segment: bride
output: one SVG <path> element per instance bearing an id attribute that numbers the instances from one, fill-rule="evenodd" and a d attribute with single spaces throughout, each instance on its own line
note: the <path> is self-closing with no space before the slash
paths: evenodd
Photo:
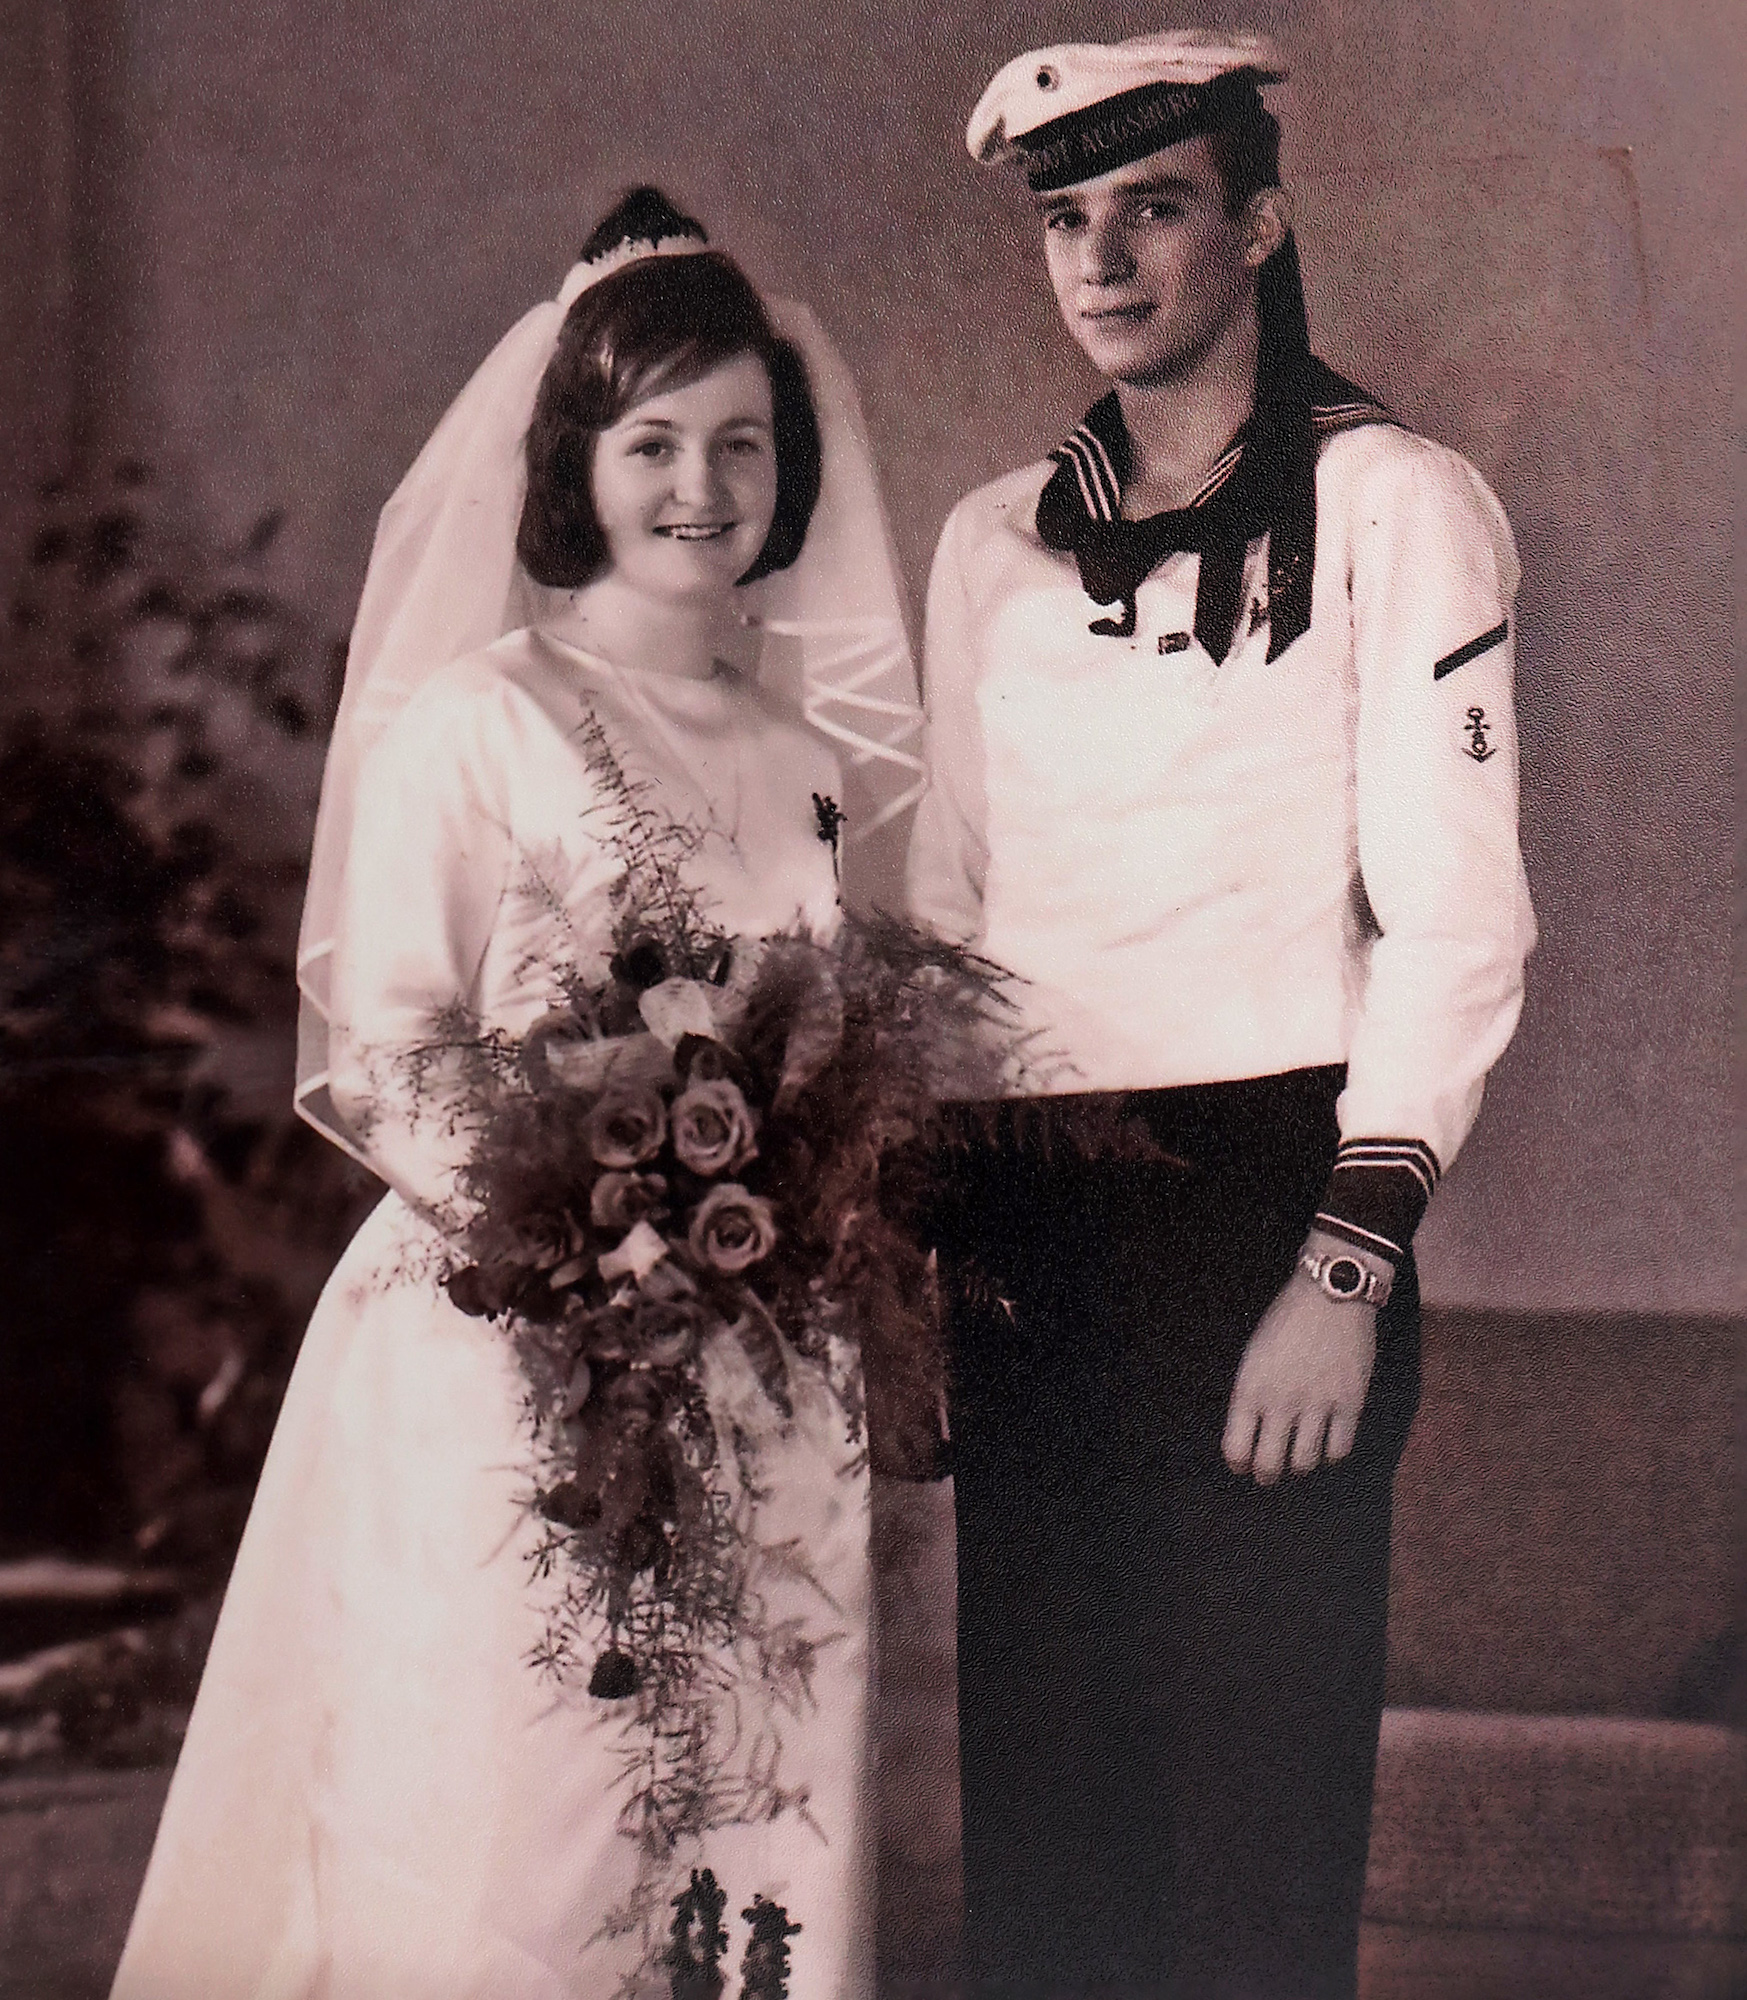
<path id="1" fill-rule="evenodd" d="M 719 1754 L 741 1761 L 746 1817 L 711 1825 L 656 1871 L 633 1836 L 627 1706 L 546 1677 L 530 1663 L 545 1617 L 525 1507 L 530 1453 L 515 1362 L 502 1332 L 455 1309 L 433 1278 L 468 1134 L 402 1060 L 458 1000 L 488 1027 L 521 1033 L 553 1002 L 554 967 L 604 967 L 622 864 L 600 832 L 599 782 L 578 738 L 585 726 L 696 840 L 688 873 L 724 932 L 752 937 L 835 921 L 835 863 L 814 801 L 846 796 L 829 739 L 851 750 L 851 818 L 887 819 L 908 803 L 915 718 L 892 559 L 851 388 L 809 317 L 789 309 L 781 332 L 740 271 L 651 190 L 637 190 L 595 231 L 559 297 L 514 327 L 449 413 L 383 516 L 351 650 L 316 840 L 301 959 L 300 1108 L 390 1184 L 331 1278 L 311 1323 L 264 1471 L 113 1993 L 125 2000 L 668 2000 L 661 1954 L 674 1897 L 706 1866 L 726 1891 L 732 1967 L 755 1895 L 787 1911 L 794 1991 L 814 2000 L 864 2000 L 872 1986 L 865 1750 L 869 1641 L 868 1470 L 809 1363 L 790 1356 L 796 1411 L 779 1421 L 725 1338 L 708 1359 L 714 1420 L 751 1434 L 758 1451 L 755 1541 L 804 1555 L 766 1586 L 764 1611 L 807 1635 L 806 1699 L 729 1663 L 733 1721 Z"/>

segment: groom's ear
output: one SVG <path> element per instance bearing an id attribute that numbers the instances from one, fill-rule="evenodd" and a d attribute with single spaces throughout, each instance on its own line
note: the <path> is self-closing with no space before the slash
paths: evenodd
<path id="1" fill-rule="evenodd" d="M 1292 223 L 1292 207 L 1290 197 L 1282 187 L 1275 185 L 1258 189 L 1245 205 L 1242 220 L 1243 255 L 1245 262 L 1251 270 L 1259 270 L 1284 244 Z"/>

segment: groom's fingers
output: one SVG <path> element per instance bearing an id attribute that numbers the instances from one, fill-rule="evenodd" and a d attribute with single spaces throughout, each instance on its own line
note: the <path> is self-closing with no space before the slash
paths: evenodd
<path id="1" fill-rule="evenodd" d="M 1323 1459 L 1325 1434 L 1329 1429 L 1329 1412 L 1325 1409 L 1310 1409 L 1300 1415 L 1294 1434 L 1290 1463 L 1293 1473 L 1301 1475 L 1314 1471 Z"/>
<path id="2" fill-rule="evenodd" d="M 1268 1410 L 1262 1413 L 1253 1459 L 1253 1475 L 1259 1484 L 1271 1485 L 1277 1482 L 1285 1467 L 1294 1419 L 1293 1413 Z"/>
<path id="3" fill-rule="evenodd" d="M 1345 1458 L 1351 1450 L 1355 1440 L 1359 1411 L 1355 1408 L 1337 1407 L 1330 1421 L 1325 1455 L 1329 1462 L 1333 1463 Z"/>
<path id="4" fill-rule="evenodd" d="M 1243 1392 L 1241 1386 L 1233 1398 L 1222 1443 L 1222 1453 L 1230 1471 L 1241 1476 L 1250 1470 L 1256 1441 L 1258 1415 L 1253 1403 Z"/>

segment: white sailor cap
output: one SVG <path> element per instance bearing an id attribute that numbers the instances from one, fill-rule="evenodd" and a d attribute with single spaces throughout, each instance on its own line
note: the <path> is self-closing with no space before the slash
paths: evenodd
<path id="1" fill-rule="evenodd" d="M 1065 187 L 1115 169 L 1200 133 L 1228 128 L 1260 114 L 1259 85 L 1284 80 L 1288 72 L 1274 43 L 1259 33 L 1178 29 L 1107 44 L 1072 44 L 1043 48 L 1012 60 L 996 74 L 973 111 L 966 134 L 969 151 L 980 161 L 1019 160 L 1035 192 Z"/>

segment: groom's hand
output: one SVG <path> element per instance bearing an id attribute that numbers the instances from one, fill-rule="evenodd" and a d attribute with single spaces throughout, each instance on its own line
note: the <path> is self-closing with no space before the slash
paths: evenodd
<path id="1" fill-rule="evenodd" d="M 1352 1448 L 1376 1353 L 1376 1309 L 1368 1305 L 1332 1299 L 1302 1271 L 1297 1269 L 1263 1316 L 1248 1344 L 1233 1391 L 1221 1450 L 1233 1473 L 1252 1474 L 1259 1484 L 1272 1485 L 1287 1468 L 1300 1474 L 1344 1458 Z M 1327 1248 L 1318 1235 L 1307 1248 Z"/>

